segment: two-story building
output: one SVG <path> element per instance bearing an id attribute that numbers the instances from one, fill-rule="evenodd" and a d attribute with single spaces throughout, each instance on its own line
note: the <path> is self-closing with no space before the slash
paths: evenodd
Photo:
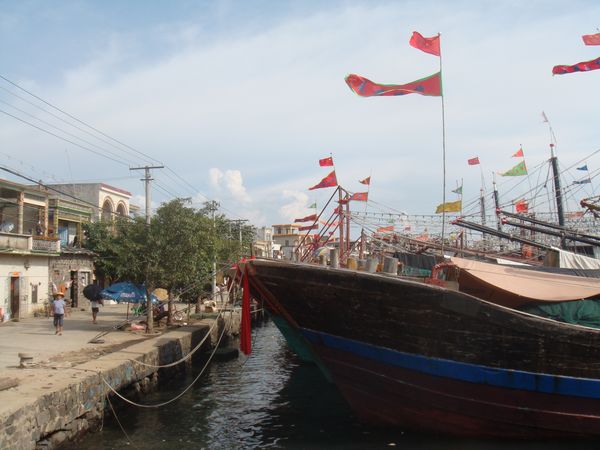
<path id="1" fill-rule="evenodd" d="M 281 250 L 280 249 L 279 245 L 274 243 L 273 238 L 273 228 L 264 226 L 257 229 L 256 232 L 256 237 L 252 245 L 252 255 L 262 258 L 272 258 L 275 256 L 273 252 Z"/>
<path id="2" fill-rule="evenodd" d="M 23 185 L 5 180 L 0 180 L 0 316 L 2 321 L 24 317 L 32 314 L 36 308 L 43 309 L 43 302 L 48 300 L 51 289 L 48 275 L 49 259 L 60 254 L 60 244 L 57 238 L 48 237 L 46 231 L 48 227 L 48 196 L 34 187 Z"/>
<path id="3" fill-rule="evenodd" d="M 64 199 L 76 199 L 83 202 L 95 209 L 95 215 L 93 220 L 112 220 L 115 215 L 129 217 L 130 209 L 129 201 L 132 195 L 130 192 L 104 183 L 74 183 L 72 184 L 54 184 L 50 185 L 54 190 L 52 194 Z"/>
<path id="4" fill-rule="evenodd" d="M 272 225 L 273 233 L 273 246 L 279 246 L 279 250 L 273 257 L 291 260 L 296 258 L 297 249 L 301 242 L 308 245 L 312 238 L 305 233 L 301 233 L 300 230 L 301 225 L 297 224 L 277 224 Z"/>
<path id="5" fill-rule="evenodd" d="M 83 298 L 82 291 L 85 286 L 93 281 L 93 253 L 81 248 L 84 224 L 97 220 L 111 220 L 117 215 L 128 216 L 130 212 L 129 200 L 132 194 L 124 190 L 101 183 L 71 184 L 62 184 L 45 187 L 26 185 L 0 179 L 0 276 L 0 322 L 25 317 L 44 309 L 44 302 L 51 301 L 53 291 L 59 290 L 64 292 L 66 300 L 77 306 Z"/>

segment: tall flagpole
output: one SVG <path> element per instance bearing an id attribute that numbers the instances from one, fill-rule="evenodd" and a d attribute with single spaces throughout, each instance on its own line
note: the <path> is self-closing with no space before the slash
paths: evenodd
<path id="1" fill-rule="evenodd" d="M 442 204 L 445 205 L 446 201 L 446 155 L 445 132 L 445 113 L 443 89 L 442 78 L 442 63 L 441 40 L 441 35 L 442 34 L 438 33 L 438 40 L 440 48 L 439 62 L 440 64 L 440 85 L 441 101 L 442 123 L 442 139 L 443 161 L 443 191 Z M 442 258 L 444 255 L 445 224 L 446 218 L 446 214 L 445 207 L 444 205 L 442 212 L 442 223 L 441 244 L 441 248 Z"/>

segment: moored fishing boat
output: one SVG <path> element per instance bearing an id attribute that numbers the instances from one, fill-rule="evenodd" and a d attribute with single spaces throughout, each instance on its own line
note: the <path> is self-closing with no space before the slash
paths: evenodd
<path id="1" fill-rule="evenodd" d="M 546 319 L 491 303 L 462 292 L 392 276 L 294 263 L 254 260 L 246 264 L 245 270 L 253 296 L 264 300 L 267 307 L 297 332 L 331 374 L 333 380 L 359 417 L 367 421 L 410 429 L 464 436 L 536 438 L 558 436 L 600 436 L 600 331 Z"/>

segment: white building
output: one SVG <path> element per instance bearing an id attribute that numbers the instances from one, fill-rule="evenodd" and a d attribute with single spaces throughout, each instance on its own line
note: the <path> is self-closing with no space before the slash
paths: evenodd
<path id="1" fill-rule="evenodd" d="M 130 206 L 129 201 L 132 195 L 131 192 L 102 183 L 80 183 L 78 184 L 53 184 L 51 187 L 65 194 L 52 192 L 60 197 L 69 198 L 75 197 L 92 205 L 95 209 L 95 215 L 96 219 L 109 220 L 113 219 L 114 215 L 118 215 L 128 217 L 130 213 Z M 68 196 L 63 195 L 68 193 Z"/>

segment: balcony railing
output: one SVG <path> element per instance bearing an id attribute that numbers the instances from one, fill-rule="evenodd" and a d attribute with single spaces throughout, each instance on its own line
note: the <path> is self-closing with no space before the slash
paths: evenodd
<path id="1" fill-rule="evenodd" d="M 60 253 L 60 241 L 56 238 L 51 238 L 40 236 L 33 236 L 20 234 L 0 232 L 0 252 L 4 252 L 27 253 L 31 252 L 48 253 Z"/>
<path id="2" fill-rule="evenodd" d="M 40 236 L 31 236 L 32 240 L 32 244 L 31 249 L 33 251 L 39 252 L 56 253 L 60 253 L 60 240 L 56 238 L 51 238 Z"/>

